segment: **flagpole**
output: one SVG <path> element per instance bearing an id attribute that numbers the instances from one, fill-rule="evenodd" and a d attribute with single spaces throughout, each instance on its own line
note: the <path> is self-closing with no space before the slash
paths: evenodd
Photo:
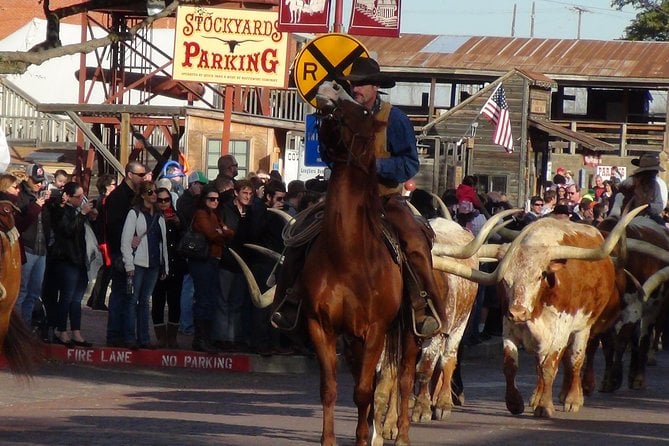
<path id="1" fill-rule="evenodd" d="M 334 20 L 334 24 L 333 29 L 335 33 L 343 33 L 343 0 L 334 0 L 335 5 Z"/>

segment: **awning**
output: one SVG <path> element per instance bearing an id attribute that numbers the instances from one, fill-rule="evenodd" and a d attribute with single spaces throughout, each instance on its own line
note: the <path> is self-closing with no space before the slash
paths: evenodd
<path id="1" fill-rule="evenodd" d="M 593 137 L 585 133 L 571 130 L 548 120 L 541 118 L 533 117 L 529 117 L 528 120 L 529 125 L 545 132 L 549 134 L 581 145 L 585 148 L 595 151 L 610 151 L 617 150 L 617 147 Z"/>

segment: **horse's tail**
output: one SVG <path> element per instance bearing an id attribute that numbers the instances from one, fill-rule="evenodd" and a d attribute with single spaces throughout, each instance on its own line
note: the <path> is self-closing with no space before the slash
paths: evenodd
<path id="1" fill-rule="evenodd" d="M 386 364 L 391 367 L 395 368 L 397 370 L 402 360 L 402 347 L 403 321 L 401 315 L 398 315 L 392 323 L 386 335 L 385 342 L 385 346 Z"/>
<path id="2" fill-rule="evenodd" d="M 37 368 L 45 359 L 43 346 L 26 326 L 18 312 L 15 309 L 11 314 L 7 333 L 4 340 L 3 351 L 11 372 L 17 376 L 28 378 L 35 372 Z"/>

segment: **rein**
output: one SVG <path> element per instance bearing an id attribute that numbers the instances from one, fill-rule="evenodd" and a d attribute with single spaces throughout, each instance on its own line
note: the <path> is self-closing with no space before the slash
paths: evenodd
<path id="1" fill-rule="evenodd" d="M 340 127 L 343 127 L 349 130 L 352 134 L 351 140 L 348 144 L 344 141 L 341 130 L 339 133 L 340 137 L 336 144 L 338 146 L 344 146 L 346 149 L 347 155 L 345 160 L 333 158 L 333 163 L 345 163 L 346 166 L 350 166 L 357 167 L 362 170 L 365 174 L 370 174 L 368 167 L 360 160 L 367 155 L 367 151 L 371 142 L 374 140 L 374 134 L 364 136 L 354 130 L 338 112 L 340 108 L 336 107 L 326 115 L 325 115 L 323 119 L 331 119 L 336 120 Z M 358 140 L 364 149 L 357 154 L 350 148 L 354 147 Z M 365 115 L 369 115 L 369 112 L 365 110 Z"/>

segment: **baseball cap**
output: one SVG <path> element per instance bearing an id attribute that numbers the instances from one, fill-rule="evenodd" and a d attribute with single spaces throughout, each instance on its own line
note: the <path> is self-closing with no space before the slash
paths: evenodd
<path id="1" fill-rule="evenodd" d="M 295 196 L 300 193 L 306 191 L 305 185 L 304 181 L 298 180 L 294 180 L 290 182 L 289 183 L 287 187 L 287 195 Z"/>
<path id="2" fill-rule="evenodd" d="M 37 164 L 30 164 L 26 166 L 26 173 L 34 182 L 39 183 L 45 181 L 46 177 L 44 169 L 41 165 Z"/>
<path id="3" fill-rule="evenodd" d="M 188 183 L 189 185 L 193 183 L 198 182 L 204 185 L 208 184 L 209 180 L 208 179 L 204 173 L 200 171 L 195 171 L 188 175 Z"/>

